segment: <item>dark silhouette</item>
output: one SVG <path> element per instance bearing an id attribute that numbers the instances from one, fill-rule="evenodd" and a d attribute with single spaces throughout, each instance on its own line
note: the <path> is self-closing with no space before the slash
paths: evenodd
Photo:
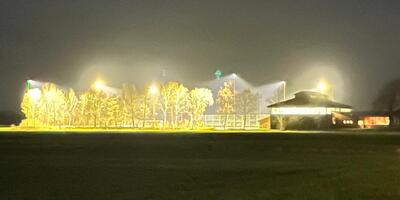
<path id="1" fill-rule="evenodd" d="M 400 79 L 396 79 L 387 83 L 380 91 L 377 98 L 374 100 L 373 105 L 373 109 L 377 111 L 385 111 L 389 113 L 390 121 L 390 126 L 394 126 L 394 121 L 395 123 L 394 116 L 400 109 Z"/>
<path id="2" fill-rule="evenodd" d="M 22 114 L 12 111 L 0 111 L 0 126 L 9 126 L 15 124 L 13 125 L 18 125 L 21 121 L 23 118 Z"/>

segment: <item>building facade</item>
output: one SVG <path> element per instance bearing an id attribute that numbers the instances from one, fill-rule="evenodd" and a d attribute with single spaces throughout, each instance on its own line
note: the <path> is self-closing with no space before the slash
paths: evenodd
<path id="1" fill-rule="evenodd" d="M 345 117 L 337 117 L 341 115 L 345 116 L 352 111 L 352 107 L 348 105 L 330 100 L 327 95 L 318 92 L 308 91 L 302 91 L 294 94 L 294 98 L 267 106 L 271 109 L 271 122 L 270 124 L 272 129 L 326 129 L 343 126 L 352 123 Z"/>

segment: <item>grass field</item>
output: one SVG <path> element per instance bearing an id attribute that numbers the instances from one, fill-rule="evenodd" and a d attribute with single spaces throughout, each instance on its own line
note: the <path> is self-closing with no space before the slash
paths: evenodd
<path id="1" fill-rule="evenodd" d="M 400 134 L 347 133 L 301 134 L 292 133 L 266 134 L 188 134 L 181 133 L 169 134 L 132 133 L 128 134 L 94 134 L 60 134 L 14 133 L 1 132 L 0 137 L 0 200 L 88 199 L 92 200 L 101 199 L 175 199 L 225 199 L 229 200 L 244 199 L 312 199 L 319 200 L 341 199 L 369 199 L 374 200 L 391 199 L 396 200 L 400 199 Z"/>

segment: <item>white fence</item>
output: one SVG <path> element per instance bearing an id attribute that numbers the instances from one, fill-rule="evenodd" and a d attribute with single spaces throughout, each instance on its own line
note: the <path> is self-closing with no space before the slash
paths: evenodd
<path id="1" fill-rule="evenodd" d="M 260 125 L 259 120 L 265 118 L 269 116 L 268 114 L 256 114 L 240 115 L 231 114 L 227 115 L 204 115 L 202 116 L 205 128 L 206 127 L 216 128 L 235 129 L 255 129 L 260 128 Z"/>

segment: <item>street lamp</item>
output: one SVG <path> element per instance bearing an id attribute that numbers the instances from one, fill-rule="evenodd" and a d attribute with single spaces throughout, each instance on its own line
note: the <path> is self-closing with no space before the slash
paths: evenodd
<path id="1" fill-rule="evenodd" d="M 331 98 L 334 99 L 334 89 L 331 84 L 327 83 L 327 82 L 322 80 L 322 81 L 319 82 L 317 86 L 318 91 L 327 95 Z"/>
<path id="2" fill-rule="evenodd" d="M 105 89 L 106 85 L 105 84 L 102 80 L 97 80 L 93 85 L 94 89 L 98 90 L 99 91 Z"/>
<path id="3" fill-rule="evenodd" d="M 324 93 L 325 92 L 327 91 L 328 87 L 327 83 L 323 81 L 322 81 L 318 83 L 317 87 L 319 91 Z"/>
<path id="4" fill-rule="evenodd" d="M 152 95 L 154 95 L 158 93 L 159 91 L 158 92 L 158 87 L 155 85 L 151 85 L 148 90 L 148 93 Z"/>
<path id="5" fill-rule="evenodd" d="M 42 94 L 41 90 L 37 88 L 32 89 L 28 90 L 28 96 L 34 101 L 38 101 L 40 98 Z"/>
<path id="6" fill-rule="evenodd" d="M 236 128 L 236 82 L 237 74 L 235 73 L 232 74 L 233 78 L 233 94 L 234 98 L 233 100 L 234 102 L 233 101 L 234 115 L 234 128 Z"/>

